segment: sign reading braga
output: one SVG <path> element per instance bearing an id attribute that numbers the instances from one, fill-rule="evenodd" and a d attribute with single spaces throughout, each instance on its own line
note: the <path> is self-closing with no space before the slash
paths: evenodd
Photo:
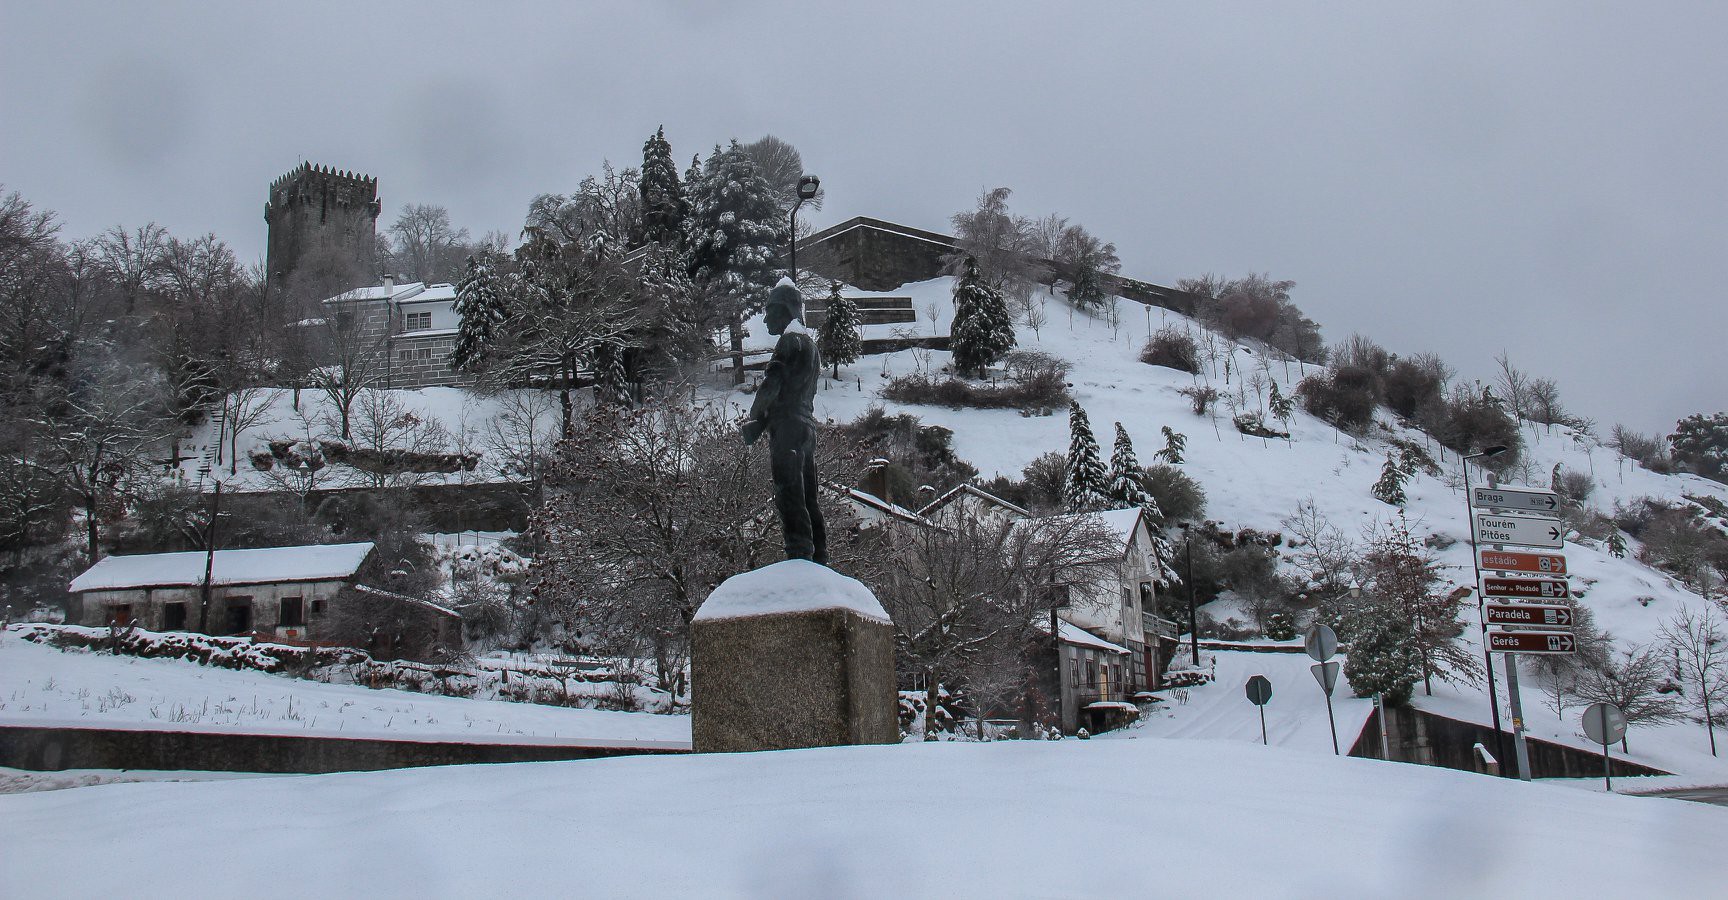
<path id="1" fill-rule="evenodd" d="M 1471 496 L 1471 506 L 1478 507 L 1523 510 L 1557 513 L 1560 505 L 1557 495 L 1551 491 L 1511 489 L 1496 487 L 1474 487 Z"/>

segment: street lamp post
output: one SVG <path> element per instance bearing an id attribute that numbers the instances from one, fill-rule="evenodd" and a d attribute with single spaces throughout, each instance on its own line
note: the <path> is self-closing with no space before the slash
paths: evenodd
<path id="1" fill-rule="evenodd" d="M 1508 758 L 1498 705 L 1492 653 L 1488 645 L 1487 632 L 1482 595 L 1478 593 L 1478 607 L 1488 684 L 1488 690 L 1498 759 L 1503 760 Z M 1479 549 L 1477 544 L 1470 501 L 1469 466 L 1472 460 L 1493 458 L 1507 451 L 1507 446 L 1492 446 L 1479 453 L 1464 456 L 1462 462 L 1464 481 L 1464 497 L 1466 504 L 1466 525 L 1470 528 L 1473 568 L 1476 578 L 1476 586 L 1480 588 L 1482 578 Z"/>
<path id="2" fill-rule="evenodd" d="M 803 175 L 797 184 L 797 198 L 790 212 L 789 220 L 790 232 L 790 252 L 789 257 L 791 278 L 795 284 L 797 280 L 796 247 L 796 221 L 798 210 L 804 202 L 815 197 L 821 183 L 816 175 Z"/>
<path id="3" fill-rule="evenodd" d="M 1190 639 L 1192 663 L 1197 667 L 1200 663 L 1198 640 L 1196 595 L 1193 577 L 1192 557 L 1193 533 L 1190 529 L 1190 523 L 1182 522 L 1177 525 L 1184 533 L 1184 541 L 1186 564 L 1186 577 L 1188 592 L 1188 604 L 1190 615 Z"/>

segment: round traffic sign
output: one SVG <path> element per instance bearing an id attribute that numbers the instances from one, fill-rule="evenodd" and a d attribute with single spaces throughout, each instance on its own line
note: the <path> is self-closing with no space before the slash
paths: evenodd
<path id="1" fill-rule="evenodd" d="M 1318 662 L 1324 662 L 1332 658 L 1336 653 L 1338 642 L 1336 634 L 1329 626 L 1322 624 L 1316 624 L 1310 628 L 1306 634 L 1304 644 L 1307 654 Z"/>
<path id="2" fill-rule="evenodd" d="M 1582 722 L 1586 735 L 1594 742 L 1605 746 L 1620 741 L 1625 735 L 1627 722 L 1623 711 L 1616 706 L 1603 702 L 1596 702 L 1587 707 L 1582 716 Z"/>
<path id="3" fill-rule="evenodd" d="M 1266 705 L 1272 694 L 1271 682 L 1264 675 L 1254 675 L 1246 682 L 1245 689 L 1247 697 L 1251 702 L 1258 706 Z"/>

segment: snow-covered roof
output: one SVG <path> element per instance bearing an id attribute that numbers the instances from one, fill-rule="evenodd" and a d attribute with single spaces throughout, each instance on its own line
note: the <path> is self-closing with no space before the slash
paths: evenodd
<path id="1" fill-rule="evenodd" d="M 692 621 L 701 621 L 837 609 L 850 610 L 865 618 L 886 623 L 891 620 L 872 592 L 859 581 L 807 560 L 789 559 L 728 578 L 710 593 Z"/>
<path id="2" fill-rule="evenodd" d="M 217 585 L 262 584 L 343 579 L 354 574 L 375 546 L 370 542 L 340 544 L 215 551 L 210 582 Z M 70 592 L 196 585 L 203 583 L 207 554 L 203 551 L 179 552 L 105 557 L 72 581 L 69 587 Z"/>
<path id="3" fill-rule="evenodd" d="M 1063 513 L 1050 516 L 1039 517 L 1036 521 L 1054 521 L 1078 519 L 1087 519 L 1095 522 L 1102 528 L 1119 539 L 1124 549 L 1133 541 L 1136 527 L 1141 520 L 1142 510 L 1136 506 L 1122 509 L 1080 513 Z"/>
<path id="4" fill-rule="evenodd" d="M 1125 655 L 1132 653 L 1129 649 L 1099 637 L 1065 620 L 1058 620 L 1060 640 L 1064 643 L 1091 648 L 1106 652 Z M 1047 634 L 1049 630 L 1048 622 L 1041 618 L 1035 627 Z"/>
<path id="5" fill-rule="evenodd" d="M 929 516 L 964 495 L 971 495 L 987 503 L 998 506 L 1021 518 L 1033 518 L 1032 513 L 1020 507 L 969 483 L 963 483 L 946 492 L 918 511 L 920 515 Z"/>
<path id="6" fill-rule="evenodd" d="M 425 285 L 423 289 L 404 296 L 399 292 L 391 297 L 396 303 L 415 303 L 445 301 L 451 301 L 455 299 L 457 292 L 456 287 L 449 283 L 436 283 Z"/>
<path id="7" fill-rule="evenodd" d="M 387 286 L 383 284 L 356 288 L 325 299 L 323 303 L 353 302 L 390 299 L 399 302 L 425 291 L 427 287 L 423 282 L 405 282 Z"/>
<path id="8" fill-rule="evenodd" d="M 913 524 L 929 527 L 936 527 L 932 521 L 916 513 L 860 489 L 848 488 L 832 483 L 825 483 L 825 487 L 851 502 L 870 508 L 890 517 Z"/>
<path id="9" fill-rule="evenodd" d="M 448 328 L 446 329 L 425 329 L 410 331 L 399 332 L 394 336 L 399 339 L 427 338 L 444 337 L 455 335 L 459 333 L 459 329 Z"/>

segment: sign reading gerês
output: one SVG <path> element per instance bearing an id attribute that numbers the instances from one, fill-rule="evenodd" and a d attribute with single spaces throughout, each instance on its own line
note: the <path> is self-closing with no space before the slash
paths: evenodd
<path id="1" fill-rule="evenodd" d="M 1576 651 L 1576 640 L 1572 632 L 1530 631 L 1508 632 L 1490 631 L 1486 635 L 1489 651 L 1494 652 L 1510 652 L 1532 654 L 1568 654 Z"/>
<path id="2" fill-rule="evenodd" d="M 1558 549 L 1563 546 L 1564 528 L 1557 520 L 1528 516 L 1519 516 L 1490 513 L 1477 513 L 1474 517 L 1477 543 L 1498 544 L 1513 544 L 1527 546 Z"/>
<path id="3" fill-rule="evenodd" d="M 1470 501 L 1472 506 L 1482 508 L 1493 508 L 1523 510 L 1532 510 L 1540 512 L 1558 513 L 1560 506 L 1558 496 L 1550 491 L 1523 489 L 1512 489 L 1497 487 L 1476 487 L 1472 489 Z"/>

